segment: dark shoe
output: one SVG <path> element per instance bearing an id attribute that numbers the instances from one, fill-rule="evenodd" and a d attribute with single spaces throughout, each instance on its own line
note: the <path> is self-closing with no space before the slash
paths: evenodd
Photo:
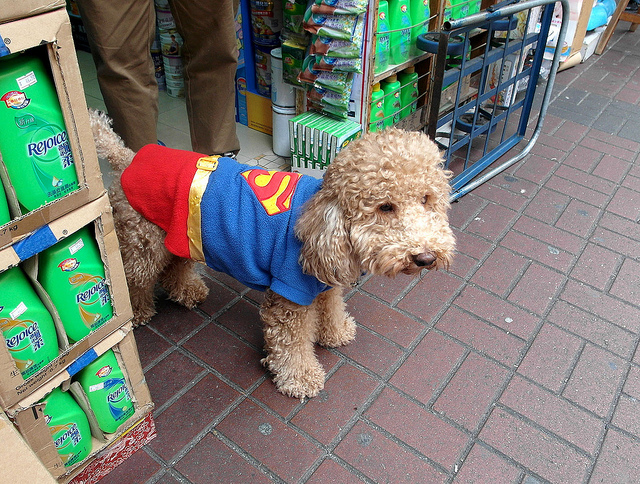
<path id="1" fill-rule="evenodd" d="M 636 0 L 630 0 L 625 10 L 627 12 L 633 13 L 637 13 L 639 4 L 638 3 Z"/>
<path id="2" fill-rule="evenodd" d="M 226 157 L 234 159 L 237 159 L 237 155 L 239 151 L 240 150 L 233 150 L 235 151 L 231 151 L 223 153 L 217 154 L 222 157 Z"/>

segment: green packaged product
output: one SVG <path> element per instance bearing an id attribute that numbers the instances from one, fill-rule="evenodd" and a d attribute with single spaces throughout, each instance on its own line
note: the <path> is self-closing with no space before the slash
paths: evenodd
<path id="1" fill-rule="evenodd" d="M 45 403 L 44 417 L 50 431 L 56 449 L 66 468 L 84 460 L 91 452 L 92 447 L 90 426 L 86 415 L 71 394 L 56 388 L 41 402 Z"/>
<path id="2" fill-rule="evenodd" d="M 128 388 L 122 371 L 119 365 L 113 350 L 108 350 L 78 373 L 77 378 L 88 398 L 89 402 L 98 422 L 99 427 L 106 433 L 113 433 L 134 414 L 134 408 L 131 398 L 131 394 Z"/>
<path id="3" fill-rule="evenodd" d="M 10 354 L 13 358 L 24 379 L 28 378 L 57 357 L 59 353 L 57 334 L 53 318 L 38 296 L 24 273 L 20 267 L 15 267 L 0 273 L 0 328 Z"/>
<path id="4" fill-rule="evenodd" d="M 25 52 L 0 58 L 0 107 L 0 127 L 2 131 L 0 138 L 0 152 L 21 207 L 26 212 L 33 210 L 47 203 L 62 197 L 78 188 L 78 180 L 64 119 L 51 74 L 43 61 L 38 55 Z"/>
<path id="5" fill-rule="evenodd" d="M 109 292 L 105 279 L 105 271 L 97 243 L 88 225 L 39 254 L 38 279 L 49 295 L 59 314 L 68 337 L 73 342 L 78 341 L 110 320 L 113 314 Z"/>

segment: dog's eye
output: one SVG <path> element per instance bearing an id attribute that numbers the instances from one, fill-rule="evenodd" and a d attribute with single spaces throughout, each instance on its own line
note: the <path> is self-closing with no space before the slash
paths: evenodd
<path id="1" fill-rule="evenodd" d="M 421 199 L 421 203 L 424 205 L 426 205 L 428 201 L 429 198 L 428 195 L 426 195 Z"/>
<path id="2" fill-rule="evenodd" d="M 379 206 L 379 210 L 383 212 L 393 212 L 394 209 L 392 204 L 388 203 L 382 204 L 384 205 Z"/>

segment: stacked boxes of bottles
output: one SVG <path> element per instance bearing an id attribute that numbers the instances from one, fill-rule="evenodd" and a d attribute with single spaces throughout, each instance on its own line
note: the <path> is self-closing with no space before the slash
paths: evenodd
<path id="1" fill-rule="evenodd" d="M 184 97 L 184 82 L 183 67 L 181 55 L 181 50 L 183 41 L 176 29 L 176 25 L 167 0 L 155 0 L 157 33 L 157 37 L 152 48 L 152 54 L 156 68 L 156 78 L 158 82 L 159 89 L 165 89 L 168 95 L 174 97 Z"/>
<path id="2" fill-rule="evenodd" d="M 65 2 L 48 2 L 40 9 L 36 0 L 27 0 L 15 11 L 0 18 L 0 100 L 0 156 L 0 326 L 4 343 L 0 345 L 0 405 L 48 472 L 61 483 L 80 478 L 84 483 L 95 481 L 155 436 L 151 410 L 153 406 L 139 361 L 131 325 L 132 312 L 110 205 L 101 177 Z M 0 449 L 0 475 L 16 462 L 8 462 Z M 123 445 L 111 445 L 120 439 Z"/>

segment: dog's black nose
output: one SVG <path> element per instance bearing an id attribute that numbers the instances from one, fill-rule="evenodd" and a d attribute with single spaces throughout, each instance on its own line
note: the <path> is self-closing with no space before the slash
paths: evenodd
<path id="1" fill-rule="evenodd" d="M 427 267 L 431 265 L 436 262 L 437 258 L 432 252 L 428 252 L 417 254 L 412 256 L 414 263 L 419 267 Z"/>

